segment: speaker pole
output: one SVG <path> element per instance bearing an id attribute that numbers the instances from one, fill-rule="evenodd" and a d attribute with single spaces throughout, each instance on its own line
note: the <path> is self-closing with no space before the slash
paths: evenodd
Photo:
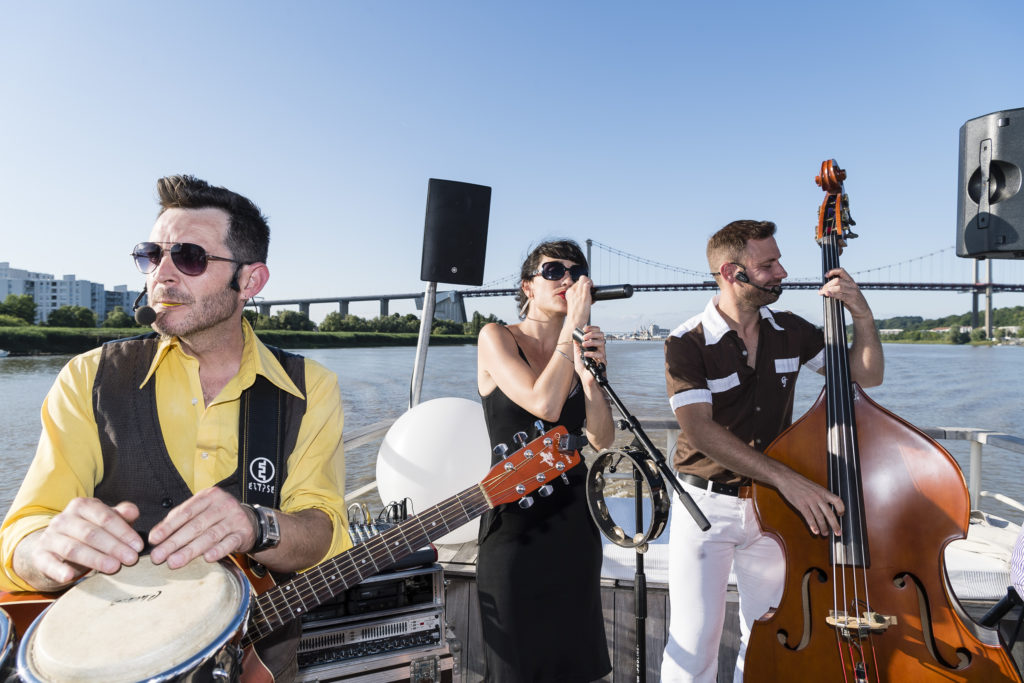
<path id="1" fill-rule="evenodd" d="M 410 388 L 409 409 L 415 407 L 420 401 L 424 371 L 434 315 L 437 286 L 436 282 L 430 281 L 427 285 L 424 296 L 423 306 L 414 367 Z"/>
<path id="2" fill-rule="evenodd" d="M 971 326 L 972 330 L 979 326 L 979 295 L 976 286 L 972 291 L 972 311 Z M 974 257 L 973 272 L 973 278 L 972 282 L 976 284 L 980 282 L 980 259 Z"/>
<path id="3" fill-rule="evenodd" d="M 991 341 L 992 337 L 992 297 L 993 293 L 992 284 L 993 280 L 992 275 L 992 259 L 986 259 L 986 310 L 985 317 L 986 339 Z"/>

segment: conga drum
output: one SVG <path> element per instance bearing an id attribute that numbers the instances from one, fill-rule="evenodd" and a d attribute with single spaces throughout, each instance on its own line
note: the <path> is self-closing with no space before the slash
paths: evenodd
<path id="1" fill-rule="evenodd" d="M 201 557 L 180 569 L 169 569 L 166 564 L 154 565 L 146 555 L 135 566 L 125 567 L 113 575 L 94 573 L 77 583 L 42 613 L 22 637 L 17 654 L 18 676 L 26 683 L 56 683 L 66 681 L 105 683 L 133 683 L 141 681 L 236 681 L 240 674 L 241 642 L 250 606 L 250 585 L 241 571 L 232 565 L 205 562 Z"/>
<path id="2" fill-rule="evenodd" d="M 10 674 L 13 670 L 14 662 L 14 639 L 12 622 L 8 614 L 0 607 L 0 681 L 7 681 Z"/>

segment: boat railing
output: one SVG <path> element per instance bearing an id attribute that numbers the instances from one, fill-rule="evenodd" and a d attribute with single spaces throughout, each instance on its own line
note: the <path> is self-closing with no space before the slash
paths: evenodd
<path id="1" fill-rule="evenodd" d="M 982 497 L 990 498 L 1024 513 L 1024 504 L 1002 494 L 981 490 L 984 447 L 989 446 L 1024 455 L 1024 438 L 1009 434 L 982 429 L 955 427 L 924 427 L 920 430 L 937 441 L 967 441 L 970 445 L 969 465 L 966 475 L 972 509 L 977 509 Z M 388 420 L 361 427 L 345 433 L 344 440 L 345 451 L 350 452 L 356 448 L 382 439 L 394 421 Z M 660 431 L 665 433 L 665 454 L 672 454 L 678 434 L 678 424 L 675 419 L 657 418 L 638 418 L 645 430 L 653 432 Z M 346 493 L 348 498 L 354 500 L 375 490 L 378 484 L 374 481 Z"/>
<path id="2" fill-rule="evenodd" d="M 989 497 L 1024 513 L 1024 504 L 1002 494 L 981 490 L 984 446 L 991 446 L 1024 455 L 1024 438 L 1004 433 L 981 429 L 956 427 L 924 427 L 920 430 L 937 441 L 966 441 L 970 443 L 970 456 L 968 469 L 966 476 L 972 509 L 978 509 L 981 497 Z M 648 430 L 664 430 L 666 434 L 666 453 L 673 452 L 678 434 L 678 423 L 673 419 L 656 419 L 640 418 L 641 424 Z"/>

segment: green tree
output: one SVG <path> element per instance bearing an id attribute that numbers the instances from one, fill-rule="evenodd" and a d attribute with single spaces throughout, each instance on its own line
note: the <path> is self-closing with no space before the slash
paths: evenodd
<path id="1" fill-rule="evenodd" d="M 960 331 L 959 326 L 952 326 L 947 334 L 947 339 L 950 343 L 959 345 L 967 343 L 970 339 L 969 335 Z"/>
<path id="2" fill-rule="evenodd" d="M 128 315 L 121 306 L 115 306 L 113 310 L 108 313 L 101 326 L 105 328 L 120 328 L 137 327 L 138 325 L 132 316 Z"/>
<path id="3" fill-rule="evenodd" d="M 320 331 L 330 332 L 347 331 L 358 331 L 361 325 L 365 327 L 365 321 L 355 316 L 350 315 L 342 316 L 340 312 L 335 311 L 328 313 L 318 327 Z"/>
<path id="4" fill-rule="evenodd" d="M 974 341 L 986 341 L 986 333 L 984 328 L 979 327 L 972 330 L 970 335 L 970 339 Z"/>
<path id="5" fill-rule="evenodd" d="M 245 308 L 242 313 L 243 318 L 249 322 L 251 326 L 255 327 L 257 321 L 259 317 L 259 314 L 257 310 L 252 308 Z"/>
<path id="6" fill-rule="evenodd" d="M 449 320 L 439 319 L 434 319 L 432 323 L 431 332 L 433 334 L 442 334 L 440 335 L 456 334 L 460 335 L 463 334 L 464 324 Z"/>
<path id="7" fill-rule="evenodd" d="M 29 323 L 19 317 L 7 314 L 0 313 L 0 327 L 16 327 L 29 326 Z"/>
<path id="8" fill-rule="evenodd" d="M 485 317 L 477 311 L 474 311 L 471 320 L 463 324 L 464 334 L 478 336 L 482 327 L 489 323 L 498 323 L 503 325 L 506 323 L 492 314 Z"/>
<path id="9" fill-rule="evenodd" d="M 275 317 L 277 321 L 277 325 L 276 329 L 289 330 L 316 330 L 316 325 L 309 319 L 307 314 L 297 311 L 284 309 L 278 312 Z"/>
<path id="10" fill-rule="evenodd" d="M 21 295 L 9 294 L 6 298 L 0 305 L 0 314 L 8 315 L 16 317 L 25 321 L 30 325 L 35 323 L 36 305 L 34 298 L 30 295 L 25 294 Z"/>
<path id="11" fill-rule="evenodd" d="M 82 306 L 61 306 L 48 315 L 46 325 L 52 327 L 69 327 L 78 328 L 97 327 L 96 315 L 92 310 Z"/>
<path id="12" fill-rule="evenodd" d="M 255 330 L 266 330 L 279 329 L 278 320 L 276 317 L 272 317 L 262 314 L 258 314 L 252 325 Z"/>

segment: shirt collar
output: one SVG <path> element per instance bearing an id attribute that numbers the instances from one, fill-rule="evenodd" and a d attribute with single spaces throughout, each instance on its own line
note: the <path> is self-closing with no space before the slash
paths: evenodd
<path id="1" fill-rule="evenodd" d="M 247 320 L 242 318 L 243 334 L 243 347 L 242 358 L 238 374 L 232 382 L 238 382 L 242 388 L 248 388 L 254 383 L 256 374 L 262 375 L 280 389 L 302 399 L 306 399 L 296 386 L 275 356 L 256 336 Z M 179 337 L 161 337 L 149 369 L 140 386 L 144 387 L 172 350 L 187 357 Z"/>
<path id="2" fill-rule="evenodd" d="M 707 304 L 702 314 L 701 318 L 706 344 L 713 345 L 722 339 L 731 329 L 722 316 L 717 307 L 721 295 L 715 295 Z M 766 306 L 762 306 L 759 310 L 761 319 L 769 322 L 776 331 L 783 331 L 782 327 L 777 323 L 770 309 Z"/>

